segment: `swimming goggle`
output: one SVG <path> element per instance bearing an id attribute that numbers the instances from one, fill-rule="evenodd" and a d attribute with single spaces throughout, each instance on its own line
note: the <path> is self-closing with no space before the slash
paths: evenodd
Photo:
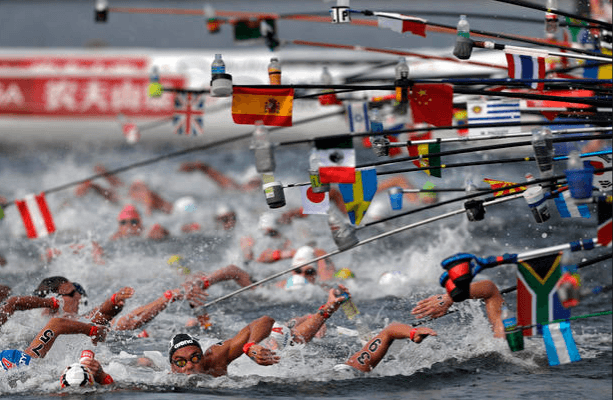
<path id="1" fill-rule="evenodd" d="M 201 353 L 193 353 L 188 360 L 181 358 L 172 360 L 172 363 L 176 365 L 177 367 L 182 368 L 186 366 L 188 361 L 189 361 L 193 364 L 199 363 L 204 355 Z"/>

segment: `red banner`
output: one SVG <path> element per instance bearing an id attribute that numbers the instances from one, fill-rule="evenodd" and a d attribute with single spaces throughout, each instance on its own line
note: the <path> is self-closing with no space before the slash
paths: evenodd
<path id="1" fill-rule="evenodd" d="M 23 77 L 0 77 L 0 114 L 36 116 L 85 117 L 115 117 L 119 114 L 132 117 L 147 117 L 170 116 L 174 110 L 174 94 L 168 92 L 159 98 L 150 98 L 147 93 L 149 82 L 148 75 L 129 76 L 111 75 L 79 76 L 52 75 L 48 76 Z M 177 75 L 161 77 L 161 82 L 164 87 L 184 88 L 185 77 Z"/>
<path id="2" fill-rule="evenodd" d="M 70 74 L 87 72 L 90 73 L 113 73 L 124 74 L 142 72 L 146 72 L 149 68 L 149 58 L 145 56 L 107 56 L 103 55 L 89 56 L 64 56 L 43 55 L 39 56 L 0 56 L 0 71 L 7 72 L 6 70 L 18 70 L 22 72 L 45 74 L 59 73 L 64 74 Z"/>

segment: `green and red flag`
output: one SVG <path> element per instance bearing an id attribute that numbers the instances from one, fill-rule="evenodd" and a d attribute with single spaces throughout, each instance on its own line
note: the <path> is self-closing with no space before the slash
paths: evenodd
<path id="1" fill-rule="evenodd" d="M 550 321 L 560 319 L 570 318 L 570 309 L 564 308 L 558 297 L 556 290 L 557 283 L 563 274 L 560 264 L 562 252 L 551 255 L 544 256 L 517 263 L 517 324 L 524 326 L 538 324 L 545 324 Z M 523 330 L 524 337 L 542 333 L 542 327 L 536 326 L 532 328 Z"/>

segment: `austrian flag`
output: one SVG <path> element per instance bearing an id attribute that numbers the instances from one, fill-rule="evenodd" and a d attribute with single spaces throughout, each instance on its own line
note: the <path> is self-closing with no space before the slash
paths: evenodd
<path id="1" fill-rule="evenodd" d="M 35 195 L 31 194 L 26 196 L 24 200 L 15 200 L 15 204 L 20 212 L 28 238 L 32 239 L 46 236 L 51 233 L 55 232 L 55 227 L 52 215 L 48 207 L 45 197 L 44 192 L 39 193 L 41 194 Z"/>
<path id="2" fill-rule="evenodd" d="M 426 20 L 420 18 L 412 17 L 394 13 L 376 12 L 373 14 L 378 17 L 378 27 L 390 29 L 396 32 L 401 33 L 410 32 L 414 34 L 426 37 Z"/>

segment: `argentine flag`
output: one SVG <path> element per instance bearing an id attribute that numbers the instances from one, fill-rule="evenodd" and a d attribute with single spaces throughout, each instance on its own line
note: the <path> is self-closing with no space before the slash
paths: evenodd
<path id="1" fill-rule="evenodd" d="M 580 356 L 573 338 L 571 329 L 570 328 L 570 322 L 566 321 L 565 322 L 543 325 L 543 336 L 549 363 L 552 366 L 569 363 L 582 360 Z"/>

